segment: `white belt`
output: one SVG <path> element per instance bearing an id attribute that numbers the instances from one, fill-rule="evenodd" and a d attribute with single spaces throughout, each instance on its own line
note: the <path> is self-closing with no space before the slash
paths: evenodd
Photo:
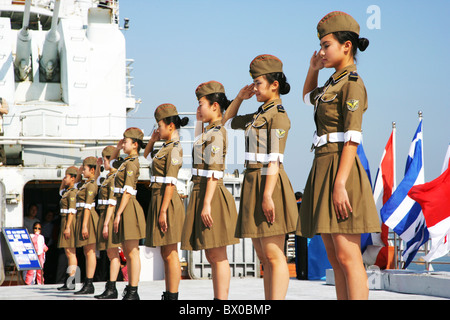
<path id="1" fill-rule="evenodd" d="M 192 175 L 210 178 L 210 177 L 214 176 L 214 178 L 219 179 L 223 178 L 223 171 L 213 170 L 206 170 L 193 168 L 191 169 Z"/>
<path id="2" fill-rule="evenodd" d="M 326 134 L 323 135 L 319 137 L 316 132 L 314 132 L 313 143 L 313 145 L 311 151 L 315 148 L 322 146 L 328 143 L 343 142 L 351 141 L 359 144 L 362 140 L 362 133 L 359 131 L 351 130 L 346 131 L 348 132 L 334 132 Z"/>
<path id="3" fill-rule="evenodd" d="M 284 159 L 284 155 L 280 153 L 272 153 L 268 154 L 258 153 L 253 153 L 245 152 L 245 160 L 250 161 L 255 161 L 259 162 L 266 163 L 279 160 L 281 164 L 282 163 Z"/>
<path id="4" fill-rule="evenodd" d="M 136 195 L 137 192 L 138 191 L 127 185 L 123 187 L 125 188 L 114 188 L 114 193 L 118 194 L 122 194 L 126 192 L 127 192 L 132 195 Z"/>
<path id="5" fill-rule="evenodd" d="M 81 208 L 91 209 L 94 205 L 95 208 L 95 203 L 90 204 L 82 203 L 76 203 L 76 207 L 78 208 L 82 207 Z"/>
<path id="6" fill-rule="evenodd" d="M 315 131 L 313 139 L 313 144 L 316 148 L 324 145 L 328 143 L 329 142 L 344 142 L 344 132 L 334 132 L 326 134 L 323 135 L 319 137 Z"/>
<path id="7" fill-rule="evenodd" d="M 76 213 L 76 209 L 60 209 L 60 213 L 74 213 L 74 214 Z"/>
<path id="8" fill-rule="evenodd" d="M 98 205 L 108 205 L 109 203 L 109 199 L 98 199 Z"/>
<path id="9" fill-rule="evenodd" d="M 150 180 L 151 182 L 162 183 L 170 183 L 176 185 L 177 183 L 177 178 L 173 177 L 154 176 L 152 176 Z"/>

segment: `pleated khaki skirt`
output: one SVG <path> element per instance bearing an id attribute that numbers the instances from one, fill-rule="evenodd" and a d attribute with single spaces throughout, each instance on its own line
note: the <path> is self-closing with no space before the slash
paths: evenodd
<path id="1" fill-rule="evenodd" d="M 58 241 L 58 248 L 75 248 L 76 246 L 75 240 L 76 228 L 76 215 L 74 215 L 70 228 L 70 235 L 69 239 L 65 239 L 64 234 L 64 232 L 69 213 L 64 213 L 66 214 L 61 215 L 61 224 L 59 236 Z"/>
<path id="2" fill-rule="evenodd" d="M 185 218 L 185 211 L 183 202 L 176 189 L 174 191 L 167 210 L 167 230 L 164 234 L 161 230 L 158 222 L 160 209 L 163 201 L 165 187 L 160 188 L 151 188 L 149 208 L 147 218 L 147 225 L 145 245 L 148 247 L 152 247 L 168 245 L 180 242 Z"/>
<path id="3" fill-rule="evenodd" d="M 145 229 L 146 227 L 145 216 L 142 208 L 135 196 L 131 196 L 130 200 L 122 213 L 121 218 L 119 224 L 118 232 L 116 234 L 112 228 L 113 237 L 112 238 L 112 243 L 117 244 L 123 244 L 124 241 L 131 240 L 139 240 L 145 238 Z M 117 202 L 116 209 L 114 216 L 115 217 L 121 201 L 122 195 L 116 195 Z"/>
<path id="4" fill-rule="evenodd" d="M 181 244 L 181 249 L 186 250 L 198 250 L 222 247 L 239 243 L 239 239 L 235 237 L 235 231 L 237 220 L 237 212 L 235 200 L 232 195 L 225 187 L 222 180 L 219 180 L 215 191 L 211 201 L 211 215 L 213 222 L 212 228 L 207 228 L 202 221 L 201 216 L 206 189 L 206 182 L 202 182 L 194 183 L 193 189 L 190 195 L 186 218 L 183 229 Z"/>
<path id="5" fill-rule="evenodd" d="M 82 247 L 91 244 L 95 244 L 97 240 L 98 215 L 94 208 L 90 208 L 90 215 L 88 223 L 88 238 L 83 240 L 82 231 L 82 226 L 84 214 L 84 207 L 79 207 L 81 208 L 77 208 L 76 221 L 76 247 Z"/>
<path id="6" fill-rule="evenodd" d="M 103 236 L 103 227 L 106 216 L 107 206 L 104 208 L 98 209 L 99 213 L 98 227 L 97 230 L 97 250 L 106 250 L 110 248 L 116 248 L 120 246 L 122 244 L 118 243 L 113 243 L 112 239 L 113 237 L 114 229 L 114 215 L 112 215 L 108 225 L 108 237 L 106 240 Z"/>
<path id="7" fill-rule="evenodd" d="M 240 205 L 235 236 L 239 238 L 258 238 L 286 234 L 295 231 L 297 225 L 298 215 L 298 211 L 294 191 L 287 175 L 282 166 L 279 170 L 276 184 L 272 196 L 275 208 L 275 220 L 273 224 L 268 223 L 262 209 L 262 202 L 266 179 L 266 175 L 261 174 L 261 169 L 247 169 L 245 173 L 241 191 Z"/>
<path id="8" fill-rule="evenodd" d="M 341 152 L 334 152 L 316 155 L 305 187 L 300 210 L 300 217 L 296 233 L 297 235 L 310 238 L 317 234 L 326 233 L 326 234 L 335 233 L 350 234 L 373 233 L 381 231 L 380 224 L 372 193 L 371 186 L 366 173 L 357 155 L 346 183 L 346 188 L 353 213 L 349 213 L 349 218 L 344 221 L 338 221 L 333 205 L 332 194 L 335 178 L 337 174 Z"/>

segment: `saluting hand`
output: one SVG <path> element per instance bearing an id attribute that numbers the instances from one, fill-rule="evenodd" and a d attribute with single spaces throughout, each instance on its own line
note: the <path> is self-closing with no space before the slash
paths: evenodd
<path id="1" fill-rule="evenodd" d="M 239 92 L 237 96 L 238 98 L 242 100 L 246 100 L 250 98 L 255 94 L 254 89 L 254 85 L 252 82 L 252 84 L 244 86 Z"/>
<path id="2" fill-rule="evenodd" d="M 324 63 L 321 56 L 320 55 L 317 51 L 314 51 L 314 53 L 310 61 L 310 68 L 317 71 L 323 69 L 324 67 Z"/>

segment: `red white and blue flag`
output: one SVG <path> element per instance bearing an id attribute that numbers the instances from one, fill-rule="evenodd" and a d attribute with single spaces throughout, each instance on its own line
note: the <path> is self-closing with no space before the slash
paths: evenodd
<path id="1" fill-rule="evenodd" d="M 380 210 L 393 193 L 395 186 L 395 129 L 394 127 L 386 145 L 379 165 L 373 189 L 373 194 L 378 214 L 381 227 L 381 233 L 362 234 L 361 246 L 364 262 L 369 265 L 375 265 L 382 269 L 386 269 L 388 262 L 388 237 L 389 227 L 383 223 L 380 214 Z"/>
<path id="2" fill-rule="evenodd" d="M 421 246 L 429 239 L 429 235 L 422 210 L 420 205 L 408 196 L 408 193 L 413 186 L 424 183 L 423 143 L 422 118 L 412 140 L 407 160 L 404 177 L 392 195 L 384 205 L 380 211 L 383 222 L 395 232 L 405 242 L 405 248 L 402 255 L 404 259 L 405 263 L 403 268 L 407 268 Z"/>
<path id="3" fill-rule="evenodd" d="M 423 259 L 428 262 L 446 255 L 450 250 L 450 166 L 449 162 L 450 154 L 450 144 L 448 150 L 443 167 L 444 172 L 436 179 L 427 183 L 412 187 L 408 194 L 411 198 L 419 203 L 423 211 L 431 241 L 431 247 L 429 252 Z"/>

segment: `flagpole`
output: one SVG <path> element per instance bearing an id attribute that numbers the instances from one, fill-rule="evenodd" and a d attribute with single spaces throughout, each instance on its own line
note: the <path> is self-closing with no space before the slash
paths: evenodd
<path id="1" fill-rule="evenodd" d="M 392 190 L 391 195 L 393 194 L 395 189 L 396 189 L 396 123 L 394 120 L 392 123 L 392 134 L 393 138 L 392 142 L 393 156 L 393 186 Z M 394 236 L 394 264 L 395 262 L 394 268 L 398 270 L 398 257 L 397 253 L 398 247 L 397 240 L 397 236 L 395 232 L 393 232 Z"/>

